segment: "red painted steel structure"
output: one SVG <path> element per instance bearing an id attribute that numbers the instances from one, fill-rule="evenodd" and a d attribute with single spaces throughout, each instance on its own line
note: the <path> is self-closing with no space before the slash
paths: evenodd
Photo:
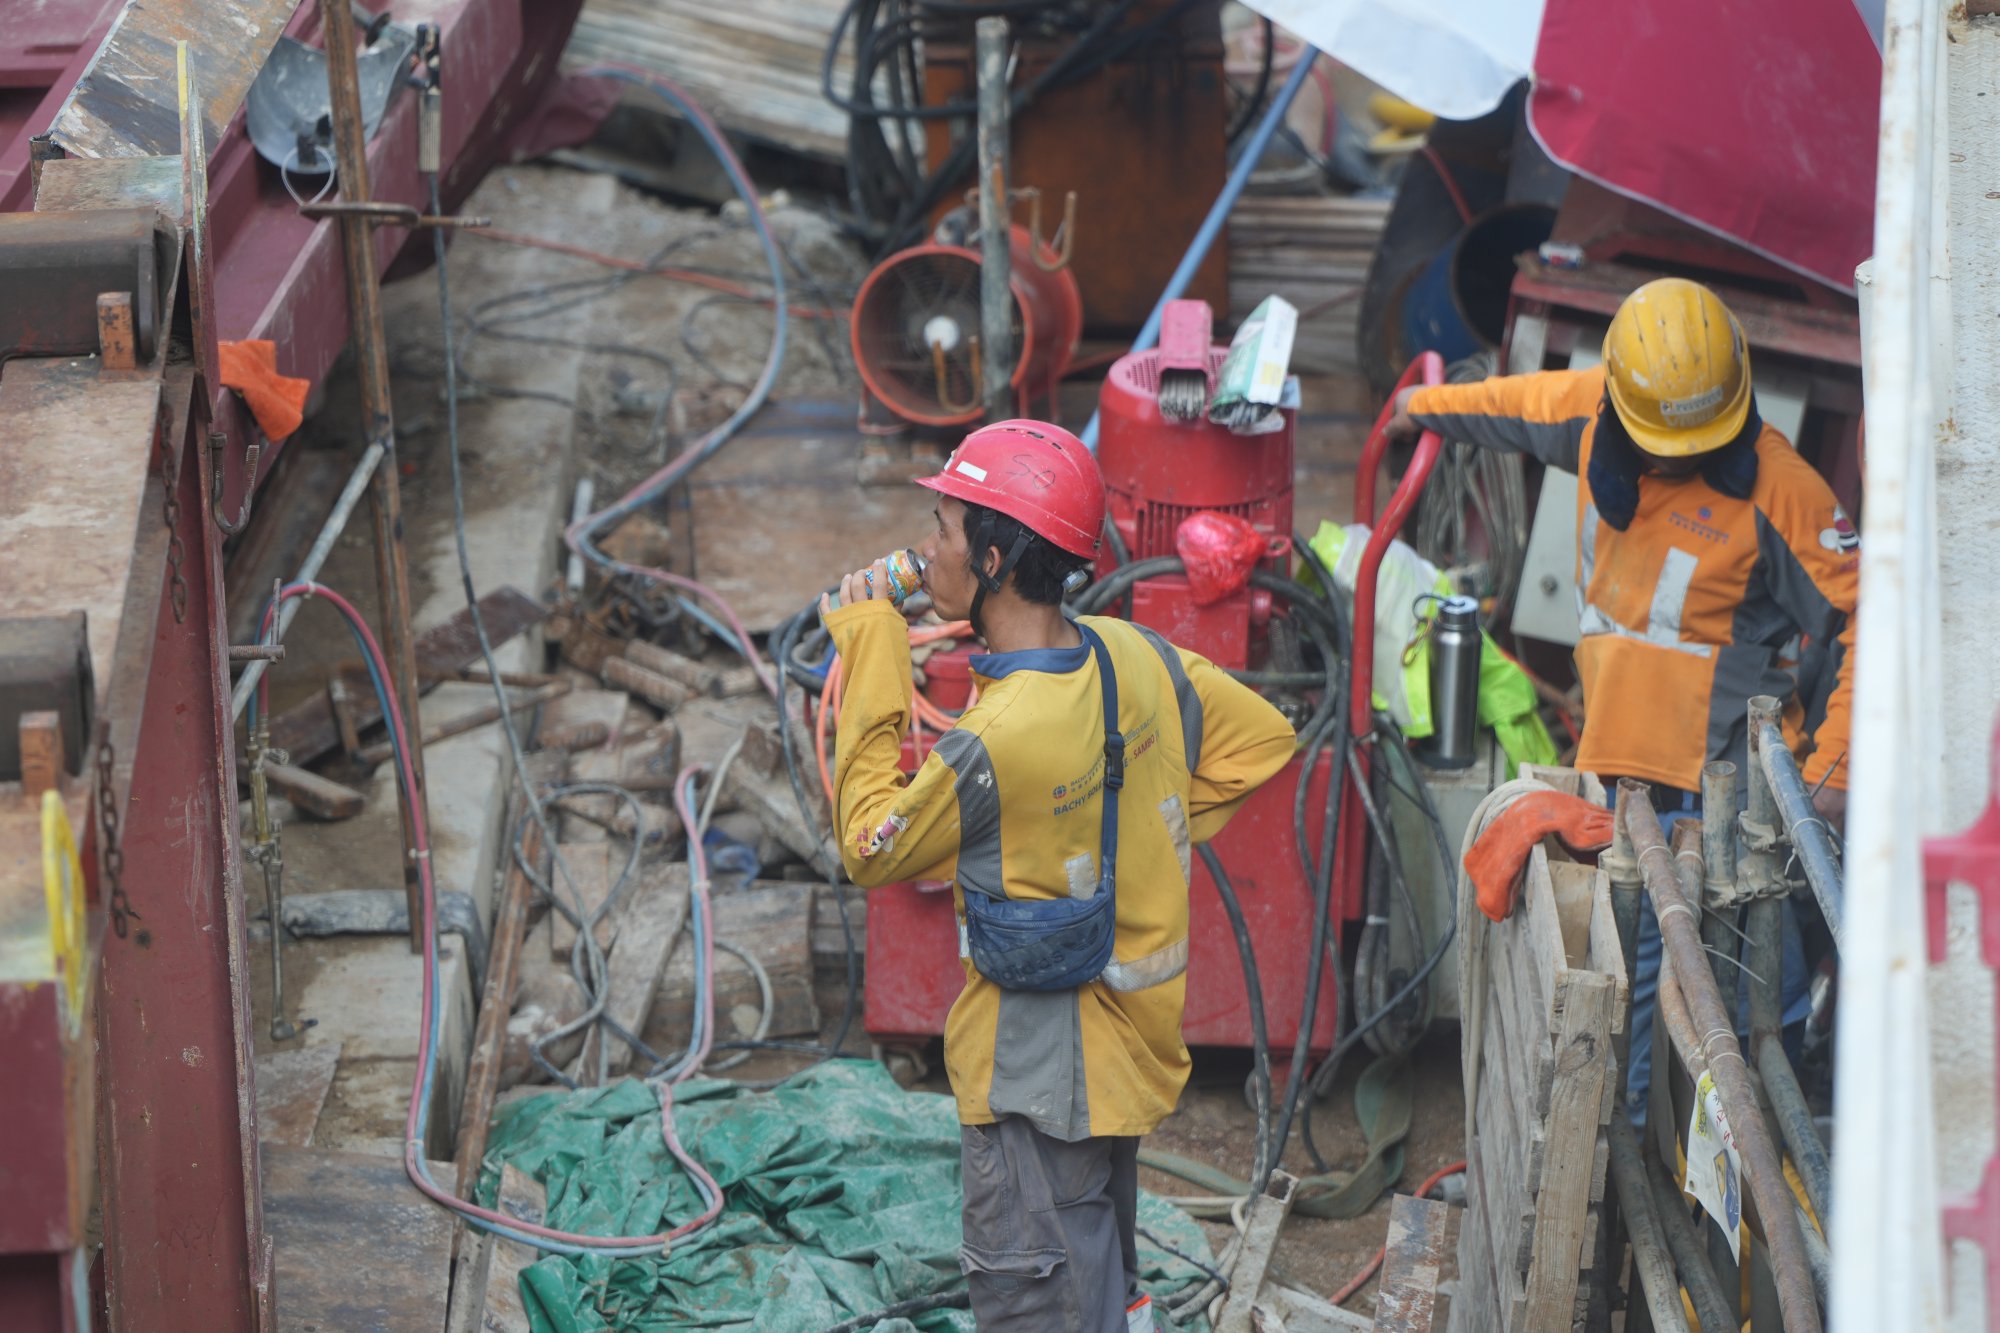
<path id="1" fill-rule="evenodd" d="M 9 361 L 0 375 L 0 605 L 9 616 L 89 610 L 98 724 L 91 751 L 108 742 L 107 788 L 120 832 L 122 930 L 104 932 L 94 1041 L 50 1044 L 46 999 L 0 986 L 0 1051 L 16 1071 L 1 1097 L 0 1176 L 8 1180 L 8 1220 L 0 1225 L 0 1329 L 74 1328 L 85 1279 L 82 1194 L 94 1167 L 102 1201 L 104 1309 L 112 1329 L 263 1329 L 275 1327 L 270 1251 L 262 1217 L 220 533 L 208 509 L 212 465 L 228 468 L 227 512 L 239 506 L 247 414 L 200 366 L 169 362 L 165 348 L 151 362 L 120 372 L 89 358 Z M 222 338 L 271 337 L 286 372 L 321 381 L 349 337 L 337 224 L 306 220 L 249 144 L 237 103 L 266 51 L 246 49 L 244 15 L 314 42 L 316 9 L 287 0 L 159 0 L 125 11 L 101 0 L 54 0 L 0 24 L 0 213 L 33 206 L 27 137 L 49 128 L 76 84 L 126 61 L 137 86 L 174 99 L 173 36 L 200 50 L 225 106 L 209 106 L 207 323 Z M 438 24 L 447 61 L 444 115 L 447 207 L 470 192 L 548 83 L 580 4 L 575 0 L 440 0 L 398 8 L 397 20 Z M 398 96 L 369 148 L 373 197 L 419 206 L 413 97 Z M 113 904 L 101 825 L 77 819 L 95 921 Z M 113 117 L 101 140 L 83 133 L 71 156 L 142 160 L 176 145 L 132 146 Z M 112 160 L 96 180 L 163 206 L 164 222 L 181 234 L 185 212 Z M 96 1153 L 73 1115 L 76 1088 L 98 1087 Z M 17 821 L 0 821 L 0 869 L 25 853 Z M 45 197 L 83 170 L 65 161 L 44 171 Z M 377 234 L 376 263 L 386 270 L 406 234 Z M 161 106 L 128 102 L 136 126 L 156 128 Z M 212 418 L 231 440 L 219 459 L 205 447 Z M 71 1090 L 54 1115 L 44 1094 L 52 1086 Z"/>

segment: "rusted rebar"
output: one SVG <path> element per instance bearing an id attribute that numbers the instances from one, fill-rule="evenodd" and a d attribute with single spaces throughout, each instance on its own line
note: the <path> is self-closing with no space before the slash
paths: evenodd
<path id="1" fill-rule="evenodd" d="M 1822 1325 L 1799 1221 L 1777 1149 L 1766 1126 L 1730 1014 L 1714 981 L 1700 937 L 1698 916 L 1676 879 L 1674 859 L 1654 813 L 1646 784 L 1627 778 L 1619 782 L 1617 821 L 1626 828 L 1639 861 L 1646 891 L 1653 900 L 1665 955 L 1670 957 L 1737 1145 L 1748 1185 L 1768 1246 L 1784 1324 L 1789 1333 L 1820 1333 Z"/>
<path id="2" fill-rule="evenodd" d="M 381 615 L 378 627 L 392 677 L 386 686 L 395 693 L 407 732 L 414 738 L 422 734 L 403 515 L 396 454 L 394 418 L 372 222 L 363 211 L 345 211 L 340 216 L 350 307 L 351 332 L 362 399 L 363 434 L 369 448 L 382 445 L 385 460 L 372 471 L 375 548 Z M 366 135 L 360 103 L 354 18 L 346 0 L 320 0 L 319 9 L 324 35 L 337 180 L 345 203 L 369 202 Z M 397 783 L 403 838 L 402 866 L 413 953 L 423 950 L 420 878 L 414 830 L 428 802 L 421 745 L 413 745 L 407 758 L 412 790 L 405 793 Z"/>

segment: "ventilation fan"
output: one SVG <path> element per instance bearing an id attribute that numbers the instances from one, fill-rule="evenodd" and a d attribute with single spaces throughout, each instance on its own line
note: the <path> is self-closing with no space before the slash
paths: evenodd
<path id="1" fill-rule="evenodd" d="M 981 255 L 976 248 L 928 243 L 899 252 L 878 265 L 863 282 L 852 309 L 851 334 L 854 357 L 867 392 L 898 417 L 919 425 L 947 427 L 971 424 L 983 416 L 980 328 Z M 1014 366 L 1011 383 L 1023 410 L 1031 393 L 1051 398 L 1073 357 L 1082 322 L 1081 298 L 1074 278 L 1046 243 L 1036 247 L 1026 227 L 1011 228 Z"/>

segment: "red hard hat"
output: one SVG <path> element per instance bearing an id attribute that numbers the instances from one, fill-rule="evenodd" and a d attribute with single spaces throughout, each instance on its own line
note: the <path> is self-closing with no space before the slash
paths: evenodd
<path id="1" fill-rule="evenodd" d="M 966 437 L 935 476 L 919 479 L 917 485 L 1008 515 L 1070 554 L 1094 558 L 1100 546 L 1105 512 L 1105 487 L 1095 458 L 1077 437 L 1061 427 L 1035 420 L 1010 420 L 984 426 Z"/>

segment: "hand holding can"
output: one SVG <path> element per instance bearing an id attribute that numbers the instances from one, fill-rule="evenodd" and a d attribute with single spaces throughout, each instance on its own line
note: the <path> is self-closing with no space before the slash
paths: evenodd
<path id="1" fill-rule="evenodd" d="M 865 568 L 843 577 L 839 590 L 821 598 L 822 613 L 856 601 L 884 599 L 899 607 L 923 586 L 923 560 L 913 549 L 906 548 L 893 552 Z"/>

